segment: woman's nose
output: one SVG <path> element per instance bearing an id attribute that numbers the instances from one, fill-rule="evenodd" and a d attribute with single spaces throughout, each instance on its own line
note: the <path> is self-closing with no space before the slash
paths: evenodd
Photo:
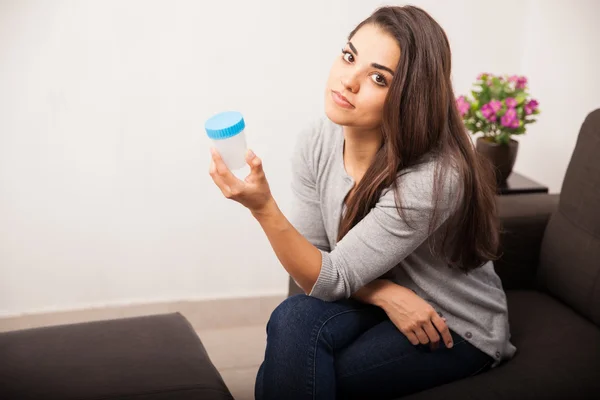
<path id="1" fill-rule="evenodd" d="M 341 79 L 341 82 L 343 86 L 343 87 L 352 93 L 355 94 L 358 92 L 359 88 L 358 81 L 355 76 L 346 76 Z"/>

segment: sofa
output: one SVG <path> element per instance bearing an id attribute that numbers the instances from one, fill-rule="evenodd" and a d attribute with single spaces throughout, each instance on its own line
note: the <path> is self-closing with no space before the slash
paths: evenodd
<path id="1" fill-rule="evenodd" d="M 503 227 L 501 239 L 503 256 L 495 264 L 496 271 L 501 278 L 507 295 L 512 343 L 518 348 L 514 358 L 485 373 L 403 397 L 412 400 L 446 399 L 481 400 L 504 399 L 508 400 L 543 399 L 600 399 L 600 109 L 589 114 L 582 125 L 566 174 L 560 194 L 534 194 L 497 196 L 499 212 Z M 291 278 L 288 295 L 302 293 Z"/>

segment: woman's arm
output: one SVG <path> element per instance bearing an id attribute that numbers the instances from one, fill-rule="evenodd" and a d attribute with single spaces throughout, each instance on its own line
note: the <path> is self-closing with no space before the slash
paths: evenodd
<path id="1" fill-rule="evenodd" d="M 382 195 L 378 203 L 337 245 L 333 251 L 327 252 L 317 249 L 294 228 L 278 208 L 271 194 L 262 166 L 262 161 L 250 151 L 246 159 L 252 171 L 245 181 L 238 180 L 227 168 L 217 152 L 213 150 L 213 161 L 210 174 L 225 196 L 241 203 L 251 211 L 263 228 L 277 256 L 284 267 L 302 288 L 311 295 L 329 301 L 333 301 L 349 297 L 363 287 L 392 269 L 426 240 L 433 206 L 433 169 L 427 168 L 413 174 L 405 174 L 398 190 L 403 196 L 403 207 L 410 224 L 398 213 L 394 191 L 390 189 Z M 438 220 L 438 226 L 448 217 L 458 196 L 455 181 L 451 181 L 444 189 L 442 206 L 440 210 L 443 214 Z"/>
<path id="2" fill-rule="evenodd" d="M 277 256 L 285 268 L 301 287 L 312 295 L 319 281 L 323 276 L 326 282 L 321 285 L 321 296 L 324 296 L 324 289 L 337 278 L 332 272 L 333 264 L 324 264 L 324 257 L 328 257 L 329 253 L 324 252 L 313 245 L 297 231 L 278 208 L 272 196 L 262 168 L 262 163 L 252 152 L 248 152 L 247 161 L 251 168 L 251 174 L 243 181 L 239 180 L 229 171 L 216 151 L 213 150 L 213 161 L 210 168 L 210 174 L 214 181 L 226 197 L 239 202 L 249 209 L 262 226 Z M 439 339 L 435 326 L 445 339 L 450 336 L 446 325 L 429 304 L 408 289 L 385 280 L 376 279 L 383 267 L 380 261 L 373 266 L 374 273 L 379 273 L 366 283 L 355 289 L 351 287 L 342 289 L 364 302 L 380 306 L 388 315 L 394 324 L 414 344 L 432 342 L 436 347 Z M 363 248 L 357 247 L 358 254 L 365 251 L 363 242 Z M 323 264 L 328 268 L 323 272 Z M 374 218 L 370 213 L 367 217 Z M 354 227 L 348 234 L 353 233 Z"/>
<path id="3" fill-rule="evenodd" d="M 225 164 L 216 149 L 211 149 L 212 160 L 209 172 L 213 180 L 225 197 L 237 201 L 249 209 L 262 227 L 276 255 L 285 269 L 306 293 L 310 293 L 320 274 L 322 261 L 322 252 L 297 231 L 280 210 L 272 196 L 262 166 L 262 162 L 253 152 L 249 151 L 246 160 L 251 169 L 250 175 L 243 181 L 234 176 Z M 323 240 L 320 230 L 314 234 L 317 240 Z"/>
<path id="4" fill-rule="evenodd" d="M 321 252 L 300 234 L 285 217 L 273 201 L 263 209 L 252 213 L 259 223 L 266 234 L 279 260 L 288 272 L 306 293 L 310 293 L 319 275 L 322 261 Z M 367 284 L 353 294 L 352 297 L 364 303 L 373 305 L 383 308 L 386 301 L 386 297 L 389 281 L 378 279 Z"/>
<path id="5" fill-rule="evenodd" d="M 260 224 L 268 239 L 276 255 L 283 266 L 296 282 L 306 293 L 310 293 L 320 273 L 322 260 L 322 252 L 307 240 L 304 236 L 299 233 L 283 214 L 272 198 L 263 208 L 252 212 L 253 215 Z"/>
<path id="6" fill-rule="evenodd" d="M 374 305 L 383 309 L 399 331 L 403 333 L 413 345 L 424 344 L 429 344 L 432 349 L 439 348 L 440 334 L 446 347 L 450 348 L 453 346 L 452 337 L 444 318 L 440 317 L 433 307 L 411 290 L 407 288 L 384 279 L 376 279 L 355 292 L 352 297 L 365 303 Z"/>
<path id="7" fill-rule="evenodd" d="M 451 334 L 445 322 L 438 314 L 432 306 L 411 290 L 385 279 L 375 279 L 354 292 L 351 296 L 359 301 L 382 308 L 400 332 L 404 334 L 412 344 L 429 344 L 433 350 L 439 346 L 440 334 L 447 348 L 453 347 Z M 266 234 L 277 256 L 284 267 L 307 294 L 311 292 L 320 274 L 322 259 L 322 253 L 299 233 L 289 222 L 281 212 L 273 200 L 262 209 L 253 212 Z"/>
<path id="8" fill-rule="evenodd" d="M 385 291 L 386 288 L 385 281 L 380 279 L 377 279 L 367 284 L 354 293 L 351 297 L 361 302 L 383 308 L 384 303 Z"/>

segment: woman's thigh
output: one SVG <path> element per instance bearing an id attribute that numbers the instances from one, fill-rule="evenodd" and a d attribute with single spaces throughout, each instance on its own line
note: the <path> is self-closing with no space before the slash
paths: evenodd
<path id="1" fill-rule="evenodd" d="M 385 312 L 377 307 L 359 302 L 353 299 L 347 299 L 334 302 L 328 302 L 302 294 L 285 299 L 273 312 L 268 322 L 267 327 L 268 340 L 281 340 L 293 343 L 301 343 L 305 341 L 316 341 L 320 336 L 329 341 L 332 349 L 344 347 L 353 342 L 359 335 L 387 318 Z"/>
<path id="2" fill-rule="evenodd" d="M 482 372 L 490 367 L 493 359 L 452 331 L 454 345 L 450 350 L 441 343 L 437 350 L 431 350 L 428 345 L 413 346 L 408 340 L 393 324 L 390 320 L 385 320 L 365 332 L 347 347 L 336 353 L 335 362 L 337 390 L 341 399 L 391 399 L 450 382 Z"/>
<path id="3" fill-rule="evenodd" d="M 327 302 L 305 295 L 296 295 L 285 300 L 273 312 L 267 326 L 267 343 L 264 361 L 258 371 L 255 388 L 256 399 L 275 398 L 302 398 L 306 396 L 313 398 L 334 398 L 336 391 L 334 360 L 334 353 L 352 343 L 364 332 L 387 318 L 385 312 L 378 307 L 367 305 L 352 299 L 331 302 Z"/>

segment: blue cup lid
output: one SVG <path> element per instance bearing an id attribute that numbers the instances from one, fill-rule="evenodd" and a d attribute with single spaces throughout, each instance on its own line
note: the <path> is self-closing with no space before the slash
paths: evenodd
<path id="1" fill-rule="evenodd" d="M 225 112 L 217 114 L 210 118 L 205 123 L 205 129 L 209 138 L 218 140 L 229 138 L 235 136 L 244 130 L 245 126 L 245 122 L 241 113 L 233 111 Z"/>

